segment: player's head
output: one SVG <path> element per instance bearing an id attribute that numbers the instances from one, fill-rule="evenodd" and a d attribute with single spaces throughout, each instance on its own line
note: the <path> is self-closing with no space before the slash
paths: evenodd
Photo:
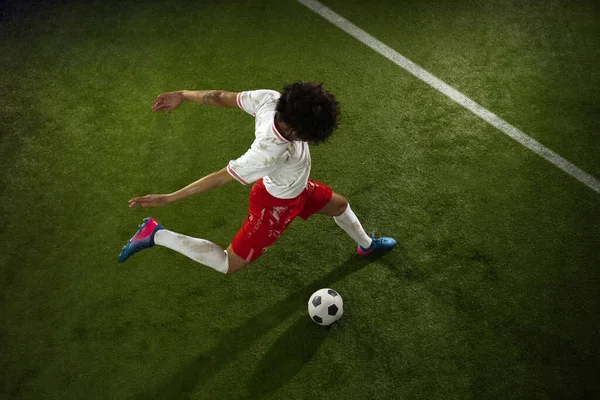
<path id="1" fill-rule="evenodd" d="M 295 82 L 285 86 L 276 106 L 277 120 L 285 124 L 294 140 L 304 141 L 316 144 L 325 142 L 331 135 L 338 125 L 339 113 L 339 105 L 334 96 L 323 88 L 323 84 L 318 84 L 314 82 Z"/>

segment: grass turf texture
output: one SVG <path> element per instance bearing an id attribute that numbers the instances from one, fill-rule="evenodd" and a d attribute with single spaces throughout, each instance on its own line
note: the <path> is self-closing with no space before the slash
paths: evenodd
<path id="1" fill-rule="evenodd" d="M 590 190 L 295 2 L 214 2 L 76 3 L 20 5 L 4 11 L 1 26 L 0 124 L 1 268 L 0 392 L 4 398 L 315 398 L 588 398 L 600 396 L 598 357 L 600 197 Z M 369 2 L 370 6 L 331 0 L 325 4 L 585 170 L 598 175 L 598 69 L 598 10 L 584 4 L 577 8 L 554 1 L 550 7 L 515 3 Z M 313 148 L 313 176 L 347 196 L 366 229 L 395 236 L 400 242 L 396 250 L 375 259 L 357 258 L 352 241 L 326 216 L 295 222 L 277 244 L 248 269 L 226 277 L 163 248 L 142 252 L 123 265 L 115 263 L 119 250 L 145 215 L 152 215 L 168 228 L 227 245 L 245 216 L 248 188 L 235 184 L 161 209 L 127 209 L 127 200 L 135 195 L 175 190 L 242 154 L 252 140 L 253 119 L 240 111 L 204 108 L 190 103 L 169 115 L 150 114 L 150 101 L 163 90 L 215 88 L 226 89 L 278 88 L 296 79 L 323 80 L 343 105 L 342 127 L 329 144 Z M 306 317 L 306 302 L 313 290 L 332 286 L 344 296 L 345 315 L 335 327 L 324 330 Z"/>

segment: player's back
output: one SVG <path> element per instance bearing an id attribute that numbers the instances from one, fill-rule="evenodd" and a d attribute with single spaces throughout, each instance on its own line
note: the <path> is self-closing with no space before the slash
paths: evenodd
<path id="1" fill-rule="evenodd" d="M 255 117 L 255 139 L 248 151 L 238 159 L 230 161 L 228 169 L 237 180 L 244 184 L 250 183 L 262 178 L 268 192 L 272 195 L 279 198 L 293 198 L 299 195 L 306 185 L 310 174 L 311 162 L 308 143 L 300 141 L 289 141 L 276 129 L 275 120 L 277 101 L 281 95 L 277 92 L 270 90 L 258 90 L 239 93 L 237 98 L 238 104 L 243 110 Z"/>

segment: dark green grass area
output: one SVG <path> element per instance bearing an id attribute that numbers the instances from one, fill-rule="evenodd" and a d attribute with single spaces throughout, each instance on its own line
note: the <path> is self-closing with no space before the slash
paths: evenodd
<path id="1" fill-rule="evenodd" d="M 600 51 L 598 46 L 600 19 L 600 8 L 598 1 L 523 1 L 515 2 L 503 0 L 477 1 L 448 1 L 442 0 L 412 1 L 379 0 L 366 2 L 357 0 L 325 0 L 323 3 L 439 78 L 592 175 L 600 177 L 600 103 Z"/>
<path id="2" fill-rule="evenodd" d="M 261 2 L 98 2 L 26 3 L 5 10 L 0 25 L 0 196 L 0 372 L 0 397 L 9 399 L 82 398 L 304 399 L 311 398 L 535 399 L 599 397 L 600 245 L 600 196 L 300 5 L 272 0 Z M 546 6 L 508 2 L 459 3 L 413 2 L 360 3 L 329 1 L 327 5 L 588 172 L 600 176 L 597 129 L 598 93 L 598 11 L 590 5 L 568 6 L 558 1 Z M 275 246 L 249 268 L 228 277 L 161 247 L 142 252 L 123 265 L 116 264 L 118 253 L 144 216 L 152 215 L 170 229 L 227 246 L 246 215 L 248 188 L 236 183 L 161 209 L 127 209 L 127 200 L 136 195 L 173 191 L 225 165 L 245 151 L 253 139 L 253 119 L 239 110 L 210 109 L 190 103 L 168 115 L 150 113 L 150 102 L 159 92 L 180 89 L 277 89 L 298 78 L 323 81 L 342 103 L 342 124 L 330 143 L 312 149 L 313 176 L 346 196 L 367 230 L 399 239 L 395 250 L 375 258 L 358 258 L 352 241 L 327 216 L 294 223 Z M 306 316 L 306 303 L 312 291 L 331 286 L 344 296 L 345 316 L 329 330 L 316 325 Z"/>

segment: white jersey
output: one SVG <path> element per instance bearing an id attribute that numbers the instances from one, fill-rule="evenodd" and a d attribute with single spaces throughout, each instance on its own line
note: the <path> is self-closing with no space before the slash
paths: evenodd
<path id="1" fill-rule="evenodd" d="M 239 108 L 256 117 L 255 126 L 255 139 L 248 151 L 236 160 L 230 160 L 226 170 L 237 180 L 245 185 L 262 178 L 266 189 L 272 196 L 285 199 L 297 197 L 304 189 L 309 178 L 311 166 L 311 161 L 308 143 L 300 141 L 287 141 L 276 128 L 274 121 L 277 101 L 281 94 L 271 90 L 257 90 L 238 93 L 237 100 Z"/>

